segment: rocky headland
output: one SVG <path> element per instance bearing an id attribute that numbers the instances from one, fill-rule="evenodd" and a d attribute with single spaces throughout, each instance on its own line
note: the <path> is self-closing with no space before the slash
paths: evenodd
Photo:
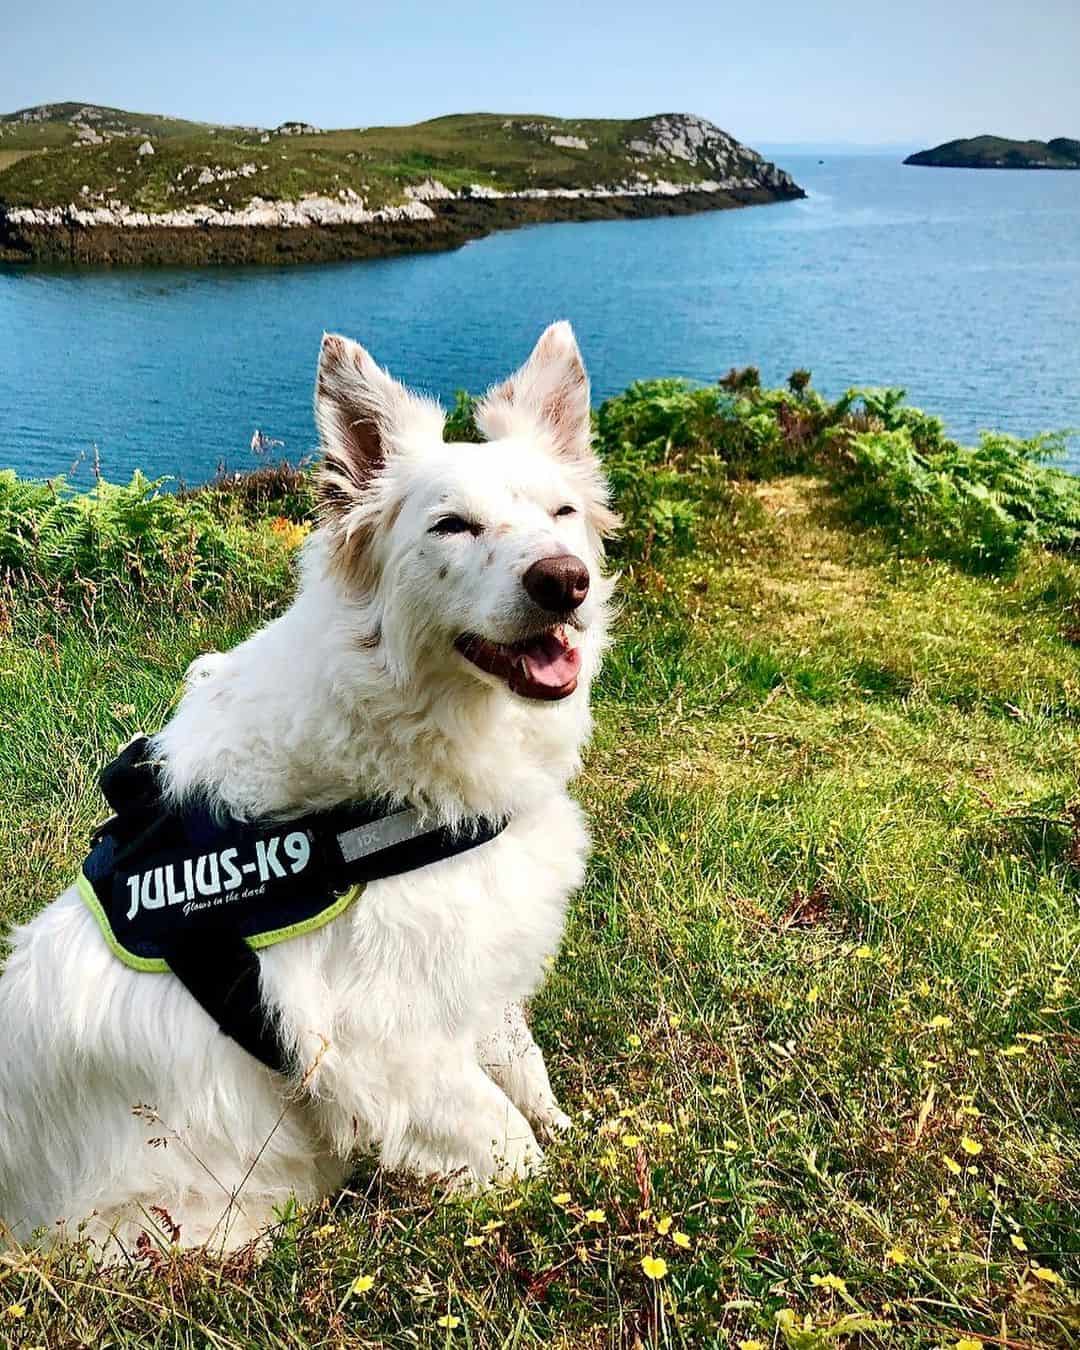
<path id="1" fill-rule="evenodd" d="M 762 204 L 804 196 L 789 175 L 703 118 L 672 113 L 624 122 L 469 114 L 406 127 L 328 131 L 297 121 L 273 129 L 210 127 L 67 103 L 0 117 L 0 258 L 10 261 L 138 264 L 316 261 L 451 247 L 496 229 L 548 221 L 663 215 Z"/>

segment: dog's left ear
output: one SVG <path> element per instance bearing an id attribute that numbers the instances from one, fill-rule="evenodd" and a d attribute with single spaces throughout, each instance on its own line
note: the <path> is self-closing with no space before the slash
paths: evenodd
<path id="1" fill-rule="evenodd" d="M 555 453 L 568 460 L 591 458 L 589 405 L 590 397 L 589 382 L 573 330 L 568 320 L 550 325 L 542 335 L 526 363 L 507 380 L 489 391 L 477 406 L 475 422 L 488 440 L 538 429 L 550 438 Z"/>
<path id="2" fill-rule="evenodd" d="M 427 436 L 441 441 L 443 416 L 436 403 L 414 394 L 390 376 L 360 344 L 332 333 L 323 335 L 314 396 L 315 417 L 325 458 L 318 479 L 322 507 L 332 515 L 344 515 L 361 500 L 365 488 L 383 467 L 389 454 L 406 446 L 412 439 Z"/>

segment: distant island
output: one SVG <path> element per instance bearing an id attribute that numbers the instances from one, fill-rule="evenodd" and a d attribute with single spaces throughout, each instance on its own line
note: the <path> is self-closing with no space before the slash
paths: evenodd
<path id="1" fill-rule="evenodd" d="M 464 114 L 403 126 L 328 131 L 298 120 L 271 129 L 204 124 L 86 104 L 60 102 L 0 115 L 0 261 L 200 264 L 329 260 L 452 247 L 496 229 L 535 222 L 661 215 L 762 204 L 802 197 L 805 192 L 783 171 L 706 120 L 690 114 L 664 114 L 629 120 L 569 120 L 540 115 Z"/>
<path id="2" fill-rule="evenodd" d="M 903 162 L 907 165 L 988 169 L 1080 169 L 1080 140 L 1061 137 L 1046 142 L 1013 140 L 986 135 L 950 141 L 936 147 L 909 155 Z"/>

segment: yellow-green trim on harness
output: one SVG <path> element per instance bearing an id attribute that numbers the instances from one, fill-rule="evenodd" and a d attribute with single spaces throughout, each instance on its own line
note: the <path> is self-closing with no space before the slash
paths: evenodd
<path id="1" fill-rule="evenodd" d="M 171 969 L 164 959 L 139 956 L 125 948 L 117 939 L 93 886 L 81 871 L 74 882 L 77 891 L 97 922 L 107 945 L 112 954 L 132 969 L 145 973 L 171 973 Z M 248 936 L 245 940 L 250 947 L 256 950 L 316 931 L 345 912 L 364 891 L 365 883 L 358 883 L 351 886 L 321 911 L 301 922 Z"/>

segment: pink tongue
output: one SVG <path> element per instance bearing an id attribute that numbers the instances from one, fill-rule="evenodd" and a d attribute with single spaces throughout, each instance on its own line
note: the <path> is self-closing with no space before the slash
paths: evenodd
<path id="1" fill-rule="evenodd" d="M 547 633 L 536 639 L 522 653 L 530 680 L 541 686 L 554 689 L 561 688 L 576 678 L 580 665 L 580 652 L 551 633 Z"/>

